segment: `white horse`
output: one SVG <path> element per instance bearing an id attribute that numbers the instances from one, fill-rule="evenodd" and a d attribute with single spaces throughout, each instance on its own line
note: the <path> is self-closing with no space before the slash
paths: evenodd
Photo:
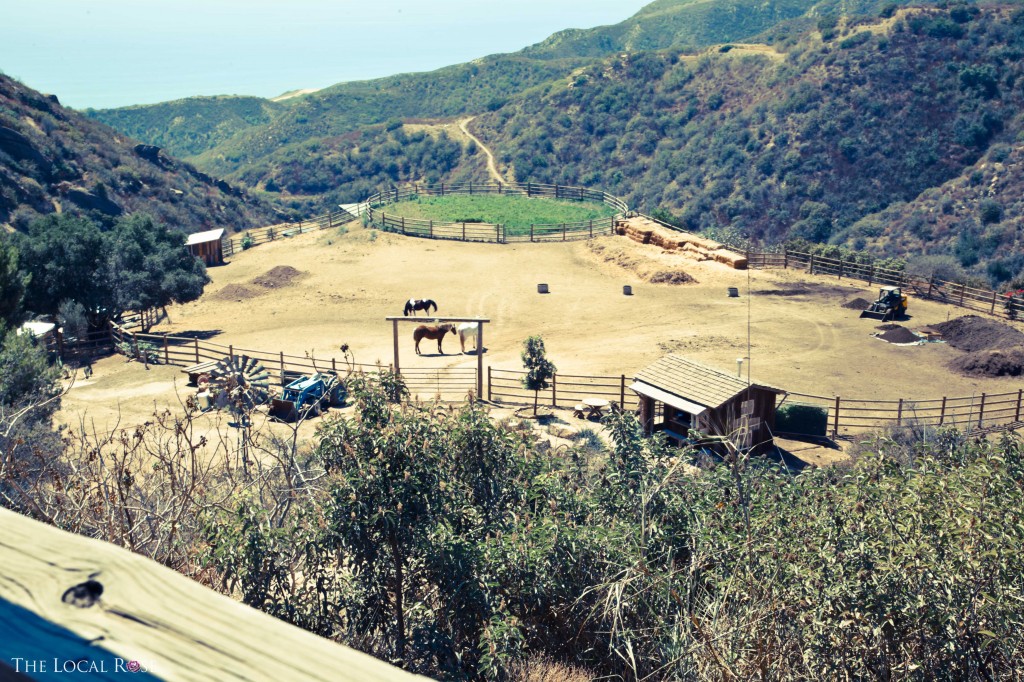
<path id="1" fill-rule="evenodd" d="M 479 322 L 466 322 L 458 325 L 457 330 L 460 342 L 462 353 L 466 353 L 465 345 L 467 339 L 472 338 L 474 347 L 478 353 L 480 352 L 479 343 Z"/>

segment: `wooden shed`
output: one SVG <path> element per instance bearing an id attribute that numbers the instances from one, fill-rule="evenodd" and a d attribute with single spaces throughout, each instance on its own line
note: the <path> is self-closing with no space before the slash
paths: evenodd
<path id="1" fill-rule="evenodd" d="M 189 234 L 187 241 L 187 246 L 191 254 L 200 259 L 208 266 L 224 264 L 222 241 L 225 233 L 224 228 Z"/>
<path id="2" fill-rule="evenodd" d="M 690 428 L 711 436 L 727 436 L 740 449 L 760 452 L 771 448 L 777 397 L 786 392 L 768 385 L 749 383 L 743 378 L 734 376 L 678 355 L 667 355 L 639 372 L 630 388 L 639 395 L 640 418 L 647 435 L 662 431 L 675 441 L 685 441 Z"/>

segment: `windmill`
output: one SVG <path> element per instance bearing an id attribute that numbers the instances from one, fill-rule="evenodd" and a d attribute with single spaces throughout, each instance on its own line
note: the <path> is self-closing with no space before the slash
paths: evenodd
<path id="1" fill-rule="evenodd" d="M 231 355 L 219 360 L 209 373 L 211 389 L 217 396 L 216 403 L 221 406 L 226 405 L 241 425 L 247 424 L 249 413 L 258 405 L 266 403 L 269 399 L 269 372 L 255 357 Z"/>

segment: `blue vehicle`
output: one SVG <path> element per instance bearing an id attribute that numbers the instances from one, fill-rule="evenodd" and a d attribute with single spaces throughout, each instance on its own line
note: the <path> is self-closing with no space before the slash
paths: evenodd
<path id="1" fill-rule="evenodd" d="M 346 389 L 335 374 L 316 373 L 310 376 L 303 376 L 284 386 L 282 398 L 273 398 L 269 416 L 285 421 L 293 421 L 301 416 L 304 418 L 310 415 L 320 415 L 323 409 L 331 405 L 339 406 L 343 404 L 346 397 Z"/>

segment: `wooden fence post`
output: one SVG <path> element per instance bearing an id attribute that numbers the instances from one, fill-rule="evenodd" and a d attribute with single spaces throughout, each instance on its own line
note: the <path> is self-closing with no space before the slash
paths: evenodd
<path id="1" fill-rule="evenodd" d="M 199 356 L 200 358 L 199 351 L 199 341 L 197 337 L 195 340 L 194 338 L 195 352 L 195 361 L 197 365 L 200 361 Z"/>
<path id="2" fill-rule="evenodd" d="M 556 384 L 557 380 L 557 373 L 552 374 L 552 406 L 557 408 L 557 388 Z"/>
<path id="3" fill-rule="evenodd" d="M 814 255 L 813 252 L 810 256 L 809 267 L 809 274 L 813 275 L 814 273 Z"/>
<path id="4" fill-rule="evenodd" d="M 625 390 L 625 374 L 620 375 L 620 408 L 624 410 L 625 408 L 624 394 Z"/>
<path id="5" fill-rule="evenodd" d="M 466 224 L 464 221 L 462 224 L 462 240 L 465 241 L 466 239 Z"/>
<path id="6" fill-rule="evenodd" d="M 947 400 L 947 396 L 943 396 L 941 405 L 939 421 L 939 426 L 943 426 L 945 416 Z"/>
<path id="7" fill-rule="evenodd" d="M 429 222 L 429 235 L 432 239 L 434 233 L 433 232 L 433 223 L 432 218 Z"/>
<path id="8" fill-rule="evenodd" d="M 838 279 L 841 280 L 843 275 L 844 266 L 844 262 L 842 258 L 840 258 L 839 261 L 839 266 Z"/>
<path id="9" fill-rule="evenodd" d="M 169 364 L 168 334 L 164 332 L 163 337 L 163 343 L 165 360 L 165 364 Z"/>
<path id="10" fill-rule="evenodd" d="M 230 345 L 229 343 L 229 357 L 233 357 L 234 356 L 233 349 L 233 345 Z"/>
<path id="11" fill-rule="evenodd" d="M 934 274 L 929 278 L 928 287 L 927 298 L 931 298 L 934 284 Z"/>
<path id="12" fill-rule="evenodd" d="M 336 358 L 332 357 L 331 360 L 332 373 L 336 373 L 337 372 L 336 365 Z"/>
<path id="13" fill-rule="evenodd" d="M 990 314 L 994 314 L 994 311 L 996 303 L 996 298 L 997 294 L 994 290 L 992 293 L 992 300 L 991 305 Z"/>
<path id="14" fill-rule="evenodd" d="M 492 401 L 492 367 L 488 364 L 487 373 L 487 399 L 489 402 Z M 500 190 L 500 183 L 499 188 Z"/>
<path id="15" fill-rule="evenodd" d="M 562 224 L 563 232 L 563 241 L 566 241 L 567 238 L 566 225 L 565 223 Z"/>
<path id="16" fill-rule="evenodd" d="M 983 426 L 984 413 L 986 397 L 984 391 L 981 395 L 981 400 L 980 404 L 978 424 L 978 428 L 982 428 Z"/>
<path id="17" fill-rule="evenodd" d="M 283 351 L 279 353 L 280 369 L 280 373 L 281 381 L 282 385 L 285 385 L 285 364 Z"/>
<path id="18" fill-rule="evenodd" d="M 784 248 L 783 257 L 783 263 L 784 269 L 788 269 L 788 250 L 785 246 Z"/>
<path id="19" fill-rule="evenodd" d="M 1019 389 L 1018 394 L 1016 409 L 1015 417 L 1014 422 L 1020 422 L 1021 407 L 1022 403 L 1022 397 L 1024 397 L 1024 389 Z"/>
<path id="20" fill-rule="evenodd" d="M 592 238 L 593 236 L 593 222 L 592 218 L 589 222 L 589 237 Z"/>
<path id="21" fill-rule="evenodd" d="M 903 404 L 903 400 L 904 399 L 900 398 L 898 403 L 897 420 L 897 426 L 901 426 L 902 420 Z"/>
<path id="22" fill-rule="evenodd" d="M 531 244 L 534 240 L 534 224 L 530 224 L 530 238 Z"/>
<path id="23" fill-rule="evenodd" d="M 959 304 L 960 307 L 963 307 L 963 303 L 966 286 L 965 284 L 960 284 L 961 288 Z"/>
<path id="24" fill-rule="evenodd" d="M 833 431 L 833 438 L 838 437 L 839 421 L 840 397 L 836 395 L 835 400 L 834 408 Z"/>

